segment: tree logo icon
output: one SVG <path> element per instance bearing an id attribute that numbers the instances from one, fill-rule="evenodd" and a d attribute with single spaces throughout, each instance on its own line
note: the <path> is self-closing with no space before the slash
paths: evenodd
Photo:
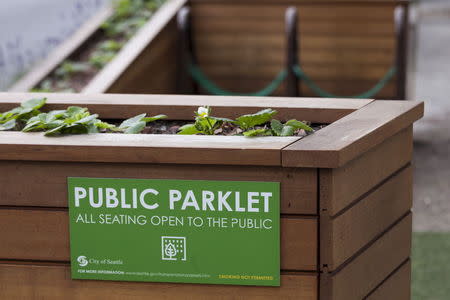
<path id="1" fill-rule="evenodd" d="M 162 260 L 170 260 L 175 261 L 179 260 L 186 261 L 186 237 L 164 236 L 161 237 L 162 253 Z"/>

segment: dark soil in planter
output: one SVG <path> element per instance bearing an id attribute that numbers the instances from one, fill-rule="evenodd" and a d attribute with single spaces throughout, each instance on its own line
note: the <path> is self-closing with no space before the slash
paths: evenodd
<path id="1" fill-rule="evenodd" d="M 192 121 L 166 120 L 161 120 L 150 123 L 146 126 L 142 133 L 145 134 L 176 134 L 181 126 L 192 123 Z M 242 130 L 236 126 L 229 123 L 225 123 L 220 130 L 216 130 L 215 135 L 226 136 L 242 135 Z M 307 132 L 301 129 L 296 131 L 294 136 L 306 136 L 313 133 L 313 132 Z M 321 129 L 325 127 L 325 124 L 313 124 L 309 125 L 314 129 L 314 132 Z M 267 124 L 266 126 L 256 126 L 255 129 L 270 128 Z M 112 122 L 115 123 L 120 124 L 120 122 Z"/>
<path id="2" fill-rule="evenodd" d="M 30 91 L 37 92 L 80 92 L 100 71 L 107 63 L 111 61 L 122 48 L 153 15 L 156 10 L 166 1 L 164 0 L 116 0 L 114 7 L 114 13 L 91 38 L 84 43 L 81 48 L 72 54 L 68 59 L 63 62 L 35 87 Z"/>

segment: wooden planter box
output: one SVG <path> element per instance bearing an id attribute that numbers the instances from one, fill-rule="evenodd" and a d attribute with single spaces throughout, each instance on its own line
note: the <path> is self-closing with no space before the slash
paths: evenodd
<path id="1" fill-rule="evenodd" d="M 0 179 L 0 299 L 56 299 L 67 298 L 100 299 L 148 298 L 155 299 L 343 299 L 410 299 L 410 270 L 412 179 L 411 159 L 413 146 L 412 123 L 423 115 L 423 102 L 334 99 L 223 97 L 198 96 L 49 94 L 47 109 L 58 109 L 71 105 L 82 105 L 106 119 L 122 119 L 144 112 L 152 114 L 165 113 L 173 119 L 191 119 L 193 110 L 200 105 L 211 105 L 216 115 L 232 117 L 269 107 L 278 110 L 280 119 L 297 118 L 330 125 L 306 137 L 273 137 L 255 138 L 212 136 L 142 135 L 98 134 L 48 138 L 39 133 L 0 132 L 0 161 L 2 172 Z M 84 177 L 258 181 L 276 181 L 281 183 L 281 287 L 262 287 L 70 280 L 67 181 L 69 176 Z M 0 94 L 0 111 L 5 111 L 36 94 Z"/>
<path id="2" fill-rule="evenodd" d="M 129 76 L 137 71 L 136 66 L 133 62 L 137 59 L 146 59 L 146 54 L 151 50 L 146 48 L 152 43 L 158 43 L 160 39 L 156 37 L 160 32 L 171 31 L 163 28 L 167 27 L 169 28 L 175 26 L 171 20 L 176 13 L 186 2 L 186 0 L 168 0 L 131 39 L 127 42 L 113 60 L 106 65 L 101 71 L 97 73 L 83 90 L 90 90 L 92 86 L 96 87 L 100 83 L 108 85 L 110 84 L 109 80 L 116 79 L 123 74 Z M 34 88 L 67 59 L 76 54 L 84 49 L 89 47 L 93 40 L 100 34 L 101 26 L 113 13 L 112 7 L 107 5 L 89 20 L 72 36 L 58 47 L 44 60 L 33 68 L 9 89 L 10 92 L 27 92 Z M 177 45 L 171 45 L 172 48 Z"/>
<path id="3" fill-rule="evenodd" d="M 178 46 L 179 33 L 177 28 L 176 15 L 183 6 L 191 7 L 193 40 L 199 67 L 218 85 L 227 90 L 240 93 L 254 92 L 265 86 L 286 66 L 285 10 L 291 5 L 298 9 L 299 30 L 298 35 L 299 44 L 298 57 L 305 72 L 316 81 L 318 85 L 329 92 L 344 96 L 359 94 L 373 87 L 393 65 L 397 65 L 398 73 L 375 97 L 382 99 L 405 99 L 407 48 L 397 48 L 397 40 L 406 41 L 405 26 L 401 37 L 396 36 L 394 20 L 394 9 L 401 4 L 407 11 L 409 0 L 352 0 L 348 1 L 332 0 L 266 0 L 262 1 L 246 0 L 169 0 L 148 23 L 101 72 L 96 75 L 82 91 L 88 93 L 160 93 L 166 94 L 183 93 L 177 86 L 177 79 L 182 68 L 177 60 L 179 55 Z M 12 88 L 11 92 L 23 92 L 29 90 L 38 83 L 64 59 L 84 45 L 86 40 L 95 33 L 106 13 L 100 13 L 80 34 L 64 45 L 43 64 L 32 71 Z M 301 81 L 299 87 L 302 96 L 317 96 Z M 272 95 L 287 96 L 284 82 Z M 408 23 L 408 13 L 404 22 Z M 399 51 L 399 60 L 395 59 Z"/>

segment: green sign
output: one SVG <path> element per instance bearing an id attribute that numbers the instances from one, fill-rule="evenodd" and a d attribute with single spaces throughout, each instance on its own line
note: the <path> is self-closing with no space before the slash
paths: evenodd
<path id="1" fill-rule="evenodd" d="M 171 282 L 246 285 L 280 286 L 280 214 L 279 183 L 264 182 L 177 180 L 115 179 L 97 178 L 68 178 L 70 228 L 71 270 L 73 279 Z"/>

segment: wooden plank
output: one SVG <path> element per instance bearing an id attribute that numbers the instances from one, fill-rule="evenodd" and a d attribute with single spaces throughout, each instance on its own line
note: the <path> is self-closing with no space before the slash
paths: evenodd
<path id="1" fill-rule="evenodd" d="M 305 73 L 314 80 L 335 80 L 340 78 L 344 81 L 348 81 L 354 78 L 359 78 L 359 80 L 371 80 L 373 86 L 388 72 L 391 66 L 383 66 L 371 64 L 366 66 L 362 64 L 350 66 L 346 64 L 331 66 L 327 66 L 322 64 L 318 65 L 307 65 L 304 69 Z M 270 78 L 269 82 L 275 78 L 279 72 L 283 70 L 281 66 L 273 64 L 261 64 L 245 62 L 241 64 L 235 61 L 233 62 L 223 62 L 199 66 L 206 75 L 209 78 L 215 82 L 218 78 L 225 77 L 229 78 L 236 77 L 252 78 L 256 74 L 260 74 L 265 77 Z M 354 87 L 363 91 L 361 87 Z"/>
<path id="2" fill-rule="evenodd" d="M 26 92 L 34 87 L 54 70 L 64 60 L 77 50 L 97 32 L 98 32 L 100 25 L 106 21 L 112 14 L 112 6 L 107 5 L 86 22 L 72 35 L 65 41 L 48 55 L 46 59 L 39 63 L 34 67 L 23 77 L 16 82 L 9 90 L 11 92 Z"/>
<path id="3" fill-rule="evenodd" d="M 0 295 L 1 299 L 39 299 L 58 300 L 64 298 L 94 300 L 107 298 L 112 300 L 127 299 L 197 299 L 201 300 L 233 298 L 238 299 L 256 299 L 261 300 L 270 299 L 317 300 L 317 274 L 281 275 L 281 287 L 262 287 L 191 284 L 149 283 L 85 280 L 70 280 L 70 267 L 66 265 L 30 265 L 8 264 L 2 263 L 0 267 L 0 280 L 1 284 Z"/>
<path id="4" fill-rule="evenodd" d="M 325 225 L 328 231 L 321 230 L 321 244 L 325 246 L 321 248 L 321 265 L 327 265 L 328 271 L 333 271 L 340 266 L 371 241 L 381 234 L 410 210 L 412 206 L 412 168 L 409 166 L 385 182 L 371 193 L 340 215 L 335 218 L 331 218 L 327 216 L 321 216 L 320 223 L 329 222 Z"/>
<path id="5" fill-rule="evenodd" d="M 172 0 L 170 1 L 166 1 L 164 5 L 159 8 L 151 19 L 139 31 L 121 50 L 113 60 L 103 68 L 83 91 L 84 93 L 101 92 L 105 92 L 128 70 L 129 66 L 133 64 L 134 61 L 138 60 L 140 55 L 145 52 L 144 49 L 148 47 L 153 39 L 172 21 L 181 7 L 186 4 L 187 0 Z"/>
<path id="6" fill-rule="evenodd" d="M 59 261 L 70 261 L 69 229 L 68 210 L 19 209 L 0 209 L 0 238 L 4 246 L 0 248 L 0 259 L 26 260 Z M 317 271 L 317 253 L 318 249 L 317 234 L 317 218 L 296 218 L 282 217 L 280 222 L 281 232 L 280 250 L 281 254 L 281 269 L 292 271 Z"/>
<path id="7" fill-rule="evenodd" d="M 383 143 L 375 147 L 363 155 L 340 168 L 321 170 L 320 175 L 320 206 L 322 210 L 322 214 L 333 216 L 337 214 L 342 210 L 356 201 L 394 173 L 409 163 L 412 158 L 413 143 L 412 136 L 412 128 L 410 127 L 388 139 Z"/>
<path id="8" fill-rule="evenodd" d="M 299 53 L 303 66 L 322 64 L 333 65 L 340 63 L 344 63 L 350 65 L 354 63 L 356 64 L 391 65 L 393 62 L 394 49 L 387 51 L 374 49 L 362 52 L 356 49 L 336 51 L 335 49 L 303 49 Z M 197 54 L 199 65 L 208 64 L 225 61 L 232 62 L 238 57 L 244 62 L 254 64 L 255 61 L 264 61 L 265 64 L 276 64 L 282 66 L 285 60 L 284 55 L 274 55 L 273 52 L 265 51 L 258 51 L 253 48 L 221 48 L 214 45 L 208 45 L 207 51 L 198 52 Z M 257 59 L 253 56 L 257 54 Z"/>
<path id="9" fill-rule="evenodd" d="M 193 19 L 193 28 L 195 28 L 196 34 L 212 34 L 219 35 L 224 34 L 237 33 L 244 29 L 247 34 L 252 33 L 256 34 L 264 32 L 269 33 L 280 33 L 284 32 L 285 26 L 283 18 L 283 14 L 272 18 L 265 18 L 263 22 L 260 16 L 252 18 L 226 17 L 198 17 Z M 384 36 L 384 35 L 391 36 L 394 34 L 394 27 L 392 23 L 384 22 L 367 22 L 367 19 L 348 19 L 337 22 L 333 20 L 327 19 L 316 21 L 306 21 L 300 16 L 299 22 L 300 37 L 303 34 L 308 35 L 325 34 L 329 35 L 334 34 L 351 35 L 364 34 Z M 260 26 L 264 23 L 264 27 Z"/>
<path id="10" fill-rule="evenodd" d="M 305 35 L 301 37 L 300 47 L 307 49 L 333 49 L 337 48 L 346 49 L 357 49 L 361 50 L 370 49 L 388 50 L 393 49 L 395 42 L 394 37 L 382 37 L 362 35 L 357 37 L 351 36 L 321 36 Z M 200 52 L 203 48 L 209 45 L 226 48 L 239 46 L 239 48 L 258 48 L 266 50 L 279 49 L 284 49 L 285 37 L 280 34 L 263 34 L 248 36 L 244 31 L 239 34 L 222 34 L 218 36 L 214 35 L 208 35 L 194 36 L 194 40 Z"/>
<path id="11" fill-rule="evenodd" d="M 359 94 L 373 87 L 386 73 L 393 64 L 395 56 L 395 40 L 393 14 L 396 5 L 404 2 L 371 1 L 367 2 L 341 1 L 293 1 L 261 2 L 249 1 L 220 3 L 220 1 L 193 1 L 192 7 L 194 38 L 199 59 L 199 64 L 207 75 L 216 83 L 226 89 L 238 92 L 251 92 L 261 89 L 265 82 L 270 82 L 284 66 L 285 55 L 284 18 L 285 9 L 289 6 L 296 5 L 299 13 L 299 59 L 304 70 L 325 90 L 338 95 L 354 95 Z M 393 77 L 391 86 L 378 94 L 377 98 L 395 99 L 397 91 L 395 86 L 397 78 Z M 310 56 L 324 51 L 345 56 L 325 60 L 314 58 L 310 60 Z M 302 92 L 304 96 L 317 96 L 304 86 Z M 285 89 L 281 86 L 272 95 L 283 95 Z M 373 82 L 367 85 L 357 85 L 361 79 Z M 335 87 L 325 86 L 321 81 L 331 81 Z M 385 60 L 379 60 L 379 54 L 372 55 L 373 52 L 384 54 Z M 344 81 L 356 81 L 351 85 L 344 85 Z"/>
<path id="12" fill-rule="evenodd" d="M 329 92 L 339 95 L 356 95 L 368 90 L 376 84 L 376 81 L 372 80 L 343 80 L 337 81 L 333 78 L 325 80 L 315 80 L 316 83 L 323 89 Z M 256 87 L 257 90 L 267 85 L 273 78 L 264 78 L 260 77 L 256 78 L 252 77 L 244 77 L 239 74 L 235 74 L 234 76 L 226 77 L 214 78 L 214 82 L 220 87 L 230 91 L 247 93 L 254 92 Z M 388 98 L 396 93 L 396 83 L 392 80 L 376 95 L 379 99 L 383 97 Z M 316 93 L 310 90 L 308 86 L 300 81 L 302 94 L 305 96 L 317 97 Z M 286 93 L 285 83 L 282 83 L 274 92 L 271 96 L 284 96 Z M 208 94 L 206 90 L 203 94 Z M 239 82 L 235 80 L 239 78 Z"/>
<path id="13" fill-rule="evenodd" d="M 120 74 L 116 81 L 104 90 L 100 89 L 96 89 L 93 85 L 85 89 L 88 92 L 126 93 L 138 93 L 147 94 L 151 92 L 167 94 L 174 94 L 176 91 L 176 73 L 177 69 L 175 58 L 177 54 L 177 37 L 175 20 L 173 19 L 165 27 L 155 38 L 128 67 L 124 72 Z M 103 82 L 100 78 L 98 82 Z"/>
<path id="14" fill-rule="evenodd" d="M 309 1 L 302 3 L 299 1 L 275 1 L 259 2 L 239 1 L 239 3 L 232 1 L 222 2 L 224 1 L 210 2 L 192 1 L 193 17 L 238 17 L 253 18 L 257 17 L 266 18 L 278 18 L 282 17 L 286 8 L 290 5 L 296 5 L 303 17 L 313 20 L 319 18 L 339 18 L 343 19 L 363 17 L 371 19 L 382 18 L 387 19 L 392 18 L 392 12 L 394 7 L 393 2 L 399 1 L 392 1 L 388 4 L 381 1 L 371 1 L 367 3 L 362 3 L 362 1 L 342 1 L 348 3 L 333 3 L 333 1 L 320 1 L 321 3 L 317 4 L 319 1 Z M 255 9 L 255 5 L 258 5 L 258 9 Z"/>
<path id="15" fill-rule="evenodd" d="M 375 101 L 353 113 L 342 118 L 312 135 L 305 138 L 300 141 L 289 146 L 283 150 L 283 166 L 298 167 L 306 167 L 335 168 L 342 166 L 401 130 L 409 126 L 415 121 L 423 116 L 423 102 L 405 101 Z"/>
<path id="16" fill-rule="evenodd" d="M 32 93 L 0 93 L 0 112 L 7 111 L 17 106 L 23 101 L 33 98 L 44 97 L 48 99 L 45 108 L 49 110 L 58 109 L 64 109 L 72 105 L 87 107 L 93 113 L 97 113 L 103 119 L 125 119 L 145 112 L 150 115 L 167 114 L 171 120 L 192 120 L 194 113 L 198 106 L 206 105 L 212 107 L 215 116 L 235 118 L 243 114 L 253 113 L 266 108 L 272 108 L 278 111 L 277 118 L 286 120 L 294 118 L 301 120 L 306 120 L 317 123 L 331 123 L 372 102 L 370 99 L 339 99 L 317 98 L 268 98 L 258 97 L 179 95 L 141 95 L 119 94 L 96 94 Z"/>
<path id="17" fill-rule="evenodd" d="M 403 300 L 411 300 L 411 261 L 409 260 L 404 264 L 393 274 L 388 277 L 387 280 L 365 299 L 368 300 L 384 300 L 388 299 Z"/>
<path id="18" fill-rule="evenodd" d="M 249 138 L 242 136 L 205 136 L 197 135 L 193 136 L 157 134 L 131 134 L 101 133 L 85 135 L 69 135 L 53 138 L 46 137 L 41 133 L 3 132 L 0 136 L 0 159 L 7 160 L 71 161 L 76 162 L 111 162 L 146 163 L 202 164 L 243 165 L 254 165 L 277 166 L 281 164 L 281 149 L 298 140 L 298 137 L 271 137 Z"/>
<path id="19" fill-rule="evenodd" d="M 321 296 L 325 299 L 342 300 L 357 299 L 361 299 L 374 289 L 400 265 L 410 257 L 411 245 L 412 218 L 410 213 L 379 239 L 342 269 L 334 274 L 332 273 L 327 279 L 321 280 Z"/>
<path id="20" fill-rule="evenodd" d="M 261 167 L 244 167 L 195 165 L 197 166 L 179 165 L 126 164 L 115 162 L 114 164 L 90 163 L 47 162 L 15 161 L 0 161 L 0 169 L 9 176 L 0 176 L 0 206 L 9 206 L 56 207 L 63 208 L 67 207 L 67 177 L 120 178 L 153 179 L 215 180 L 236 181 L 257 181 L 280 182 L 281 204 L 281 213 L 292 215 L 317 215 L 317 169 Z M 29 182 L 24 186 L 22 182 Z"/>

